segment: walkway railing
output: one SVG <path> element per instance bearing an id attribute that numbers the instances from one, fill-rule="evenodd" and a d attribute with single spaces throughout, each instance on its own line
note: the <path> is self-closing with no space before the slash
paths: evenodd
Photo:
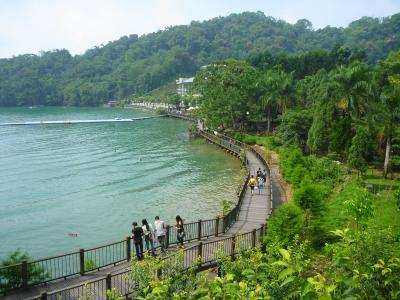
<path id="1" fill-rule="evenodd" d="M 85 249 L 65 254 L 32 261 L 24 261 L 21 263 L 10 266 L 0 266 L 0 293 L 4 293 L 21 288 L 25 289 L 32 286 L 78 275 L 84 275 L 89 272 L 120 263 L 130 261 L 132 255 L 135 255 L 132 238 L 128 237 L 123 240 L 93 248 Z M 238 218 L 249 177 L 248 169 L 245 180 L 238 190 L 238 198 L 235 207 L 223 217 L 184 224 L 186 235 L 185 241 L 201 240 L 213 236 L 217 236 L 226 232 L 234 223 Z M 208 131 L 201 131 L 199 134 L 214 143 L 225 149 L 230 151 L 240 158 L 241 150 L 245 145 L 228 137 L 222 136 L 216 136 L 212 133 Z M 174 226 L 167 226 L 167 231 L 166 242 L 167 246 L 177 243 L 177 233 Z M 9 279 L 11 275 L 12 280 Z M 1 275 L 5 274 L 9 276 Z"/>
<path id="2" fill-rule="evenodd" d="M 187 269 L 191 267 L 196 266 L 198 270 L 206 269 L 217 265 L 219 261 L 221 254 L 228 256 L 234 257 L 246 250 L 254 247 L 261 242 L 265 232 L 265 226 L 263 223 L 259 228 L 249 232 L 225 238 L 219 240 L 201 243 L 192 247 L 183 250 L 183 259 L 179 260 L 183 267 Z M 49 293 L 43 293 L 39 296 L 35 298 L 31 298 L 31 300 L 45 300 L 49 299 L 53 300 L 64 299 L 77 299 L 81 296 L 85 295 L 97 299 L 106 299 L 106 291 L 115 288 L 115 293 L 127 298 L 133 296 L 135 291 L 135 278 L 130 269 L 113 274 L 108 274 L 105 276 L 89 282 L 87 282 Z M 162 259 L 171 261 L 166 265 L 174 265 L 179 264 L 176 255 L 172 255 Z M 159 270 L 157 276 L 163 278 L 169 270 Z"/>

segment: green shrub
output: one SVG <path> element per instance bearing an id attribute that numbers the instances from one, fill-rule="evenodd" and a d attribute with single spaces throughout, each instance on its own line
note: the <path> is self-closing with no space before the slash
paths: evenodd
<path id="1" fill-rule="evenodd" d="M 15 268 L 10 268 L 0 269 L 0 291 L 8 290 L 9 289 L 18 288 L 22 286 L 22 272 L 20 266 Z M 43 281 L 51 277 L 49 272 L 42 267 L 37 265 L 28 264 L 29 284 L 38 283 Z M 28 261 L 32 258 L 26 253 L 24 253 L 17 249 L 11 253 L 4 259 L 0 261 L 0 266 L 4 266 L 4 267 L 13 265 L 18 264 L 24 261 Z"/>
<path id="2" fill-rule="evenodd" d="M 246 135 L 244 139 L 243 138 L 243 142 L 250 145 L 254 145 L 257 144 L 257 137 L 255 136 Z"/>
<path id="3" fill-rule="evenodd" d="M 313 182 L 306 176 L 301 183 L 299 188 L 295 190 L 293 197 L 294 203 L 298 205 L 303 211 L 304 220 L 303 229 L 303 237 L 307 239 L 312 241 L 315 246 L 320 246 L 321 238 L 324 234 L 324 229 L 323 225 L 321 221 L 322 213 L 325 207 L 324 194 L 324 188 Z"/>
<path id="4" fill-rule="evenodd" d="M 84 270 L 87 271 L 91 271 L 97 269 L 97 265 L 95 261 L 91 258 L 85 258 L 84 265 Z"/>
<path id="5" fill-rule="evenodd" d="M 303 212 L 299 207 L 292 203 L 287 203 L 289 204 L 284 204 L 278 208 L 270 219 L 268 223 L 268 233 L 266 239 L 267 244 L 271 244 L 278 245 L 279 248 L 285 248 L 291 244 L 294 239 L 296 235 L 301 235 L 303 226 Z"/>
<path id="6" fill-rule="evenodd" d="M 239 141 L 243 142 L 245 138 L 245 134 L 240 132 L 238 132 L 234 134 L 234 139 L 238 140 Z"/>

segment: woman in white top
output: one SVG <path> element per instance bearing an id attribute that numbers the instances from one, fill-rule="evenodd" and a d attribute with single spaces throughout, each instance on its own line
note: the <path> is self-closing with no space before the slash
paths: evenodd
<path id="1" fill-rule="evenodd" d="M 152 256 L 155 256 L 155 252 L 153 239 L 154 235 L 154 231 L 151 225 L 151 224 L 148 223 L 146 219 L 143 219 L 142 221 L 142 225 L 143 233 L 146 249 L 149 253 L 150 251 L 150 245 L 151 247 L 151 252 Z"/>

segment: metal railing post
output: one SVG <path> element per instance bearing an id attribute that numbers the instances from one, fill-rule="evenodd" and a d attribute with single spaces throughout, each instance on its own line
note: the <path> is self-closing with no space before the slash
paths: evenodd
<path id="1" fill-rule="evenodd" d="M 261 225 L 260 238 L 262 239 L 265 233 L 265 224 L 263 224 Z"/>
<path id="2" fill-rule="evenodd" d="M 235 249 L 236 239 L 236 235 L 233 235 L 231 239 L 231 257 L 233 261 L 235 257 Z"/>
<path id="3" fill-rule="evenodd" d="M 202 264 L 203 253 L 202 252 L 202 247 L 203 243 L 201 242 L 199 242 L 198 247 L 198 257 L 200 257 L 200 264 Z"/>
<path id="4" fill-rule="evenodd" d="M 254 248 L 256 244 L 256 229 L 253 229 L 252 234 L 252 247 Z"/>
<path id="5" fill-rule="evenodd" d="M 215 232 L 215 236 L 218 237 L 219 231 L 219 226 L 220 218 L 218 215 L 216 219 Z"/>
<path id="6" fill-rule="evenodd" d="M 198 222 L 198 237 L 197 237 L 200 242 L 202 235 L 201 228 L 202 230 L 202 222 L 201 218 Z"/>
<path id="7" fill-rule="evenodd" d="M 111 275 L 109 272 L 106 277 L 106 291 L 109 290 L 111 290 L 112 286 L 111 285 Z"/>
<path id="8" fill-rule="evenodd" d="M 23 260 L 21 266 L 22 283 L 22 287 L 23 289 L 27 289 L 28 287 L 28 280 L 29 276 L 28 271 L 28 264 L 26 260 Z"/>
<path id="9" fill-rule="evenodd" d="M 85 273 L 85 264 L 84 259 L 85 261 L 84 254 L 84 249 L 80 249 L 79 252 L 80 269 L 80 274 L 82 277 Z"/>
<path id="10" fill-rule="evenodd" d="M 128 236 L 126 239 L 126 259 L 128 263 L 131 259 L 131 238 Z"/>
<path id="11" fill-rule="evenodd" d="M 167 248 L 169 247 L 169 243 L 170 229 L 170 225 L 167 225 L 166 228 L 166 232 L 165 243 L 165 247 Z"/>

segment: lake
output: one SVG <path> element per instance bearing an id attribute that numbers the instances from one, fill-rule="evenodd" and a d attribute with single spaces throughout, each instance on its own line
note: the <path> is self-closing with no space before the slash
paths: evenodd
<path id="1" fill-rule="evenodd" d="M 132 220 L 140 222 L 144 217 L 153 222 L 156 214 L 169 224 L 174 224 L 174 218 L 179 213 L 187 222 L 214 217 L 221 211 L 220 200 L 225 199 L 235 199 L 235 191 L 240 182 L 240 162 L 216 147 L 197 140 L 190 140 L 188 132 L 190 122 L 169 118 L 156 118 L 126 123 L 0 126 L 0 258 L 4 258 L 9 252 L 19 248 L 36 258 L 65 253 L 80 248 L 87 248 L 124 239 L 130 232 Z M 40 107 L 36 108 L 0 108 L 0 123 L 46 120 L 61 120 L 131 118 L 155 115 L 149 112 L 114 108 L 85 108 Z M 70 233 L 77 233 L 76 238 Z"/>

